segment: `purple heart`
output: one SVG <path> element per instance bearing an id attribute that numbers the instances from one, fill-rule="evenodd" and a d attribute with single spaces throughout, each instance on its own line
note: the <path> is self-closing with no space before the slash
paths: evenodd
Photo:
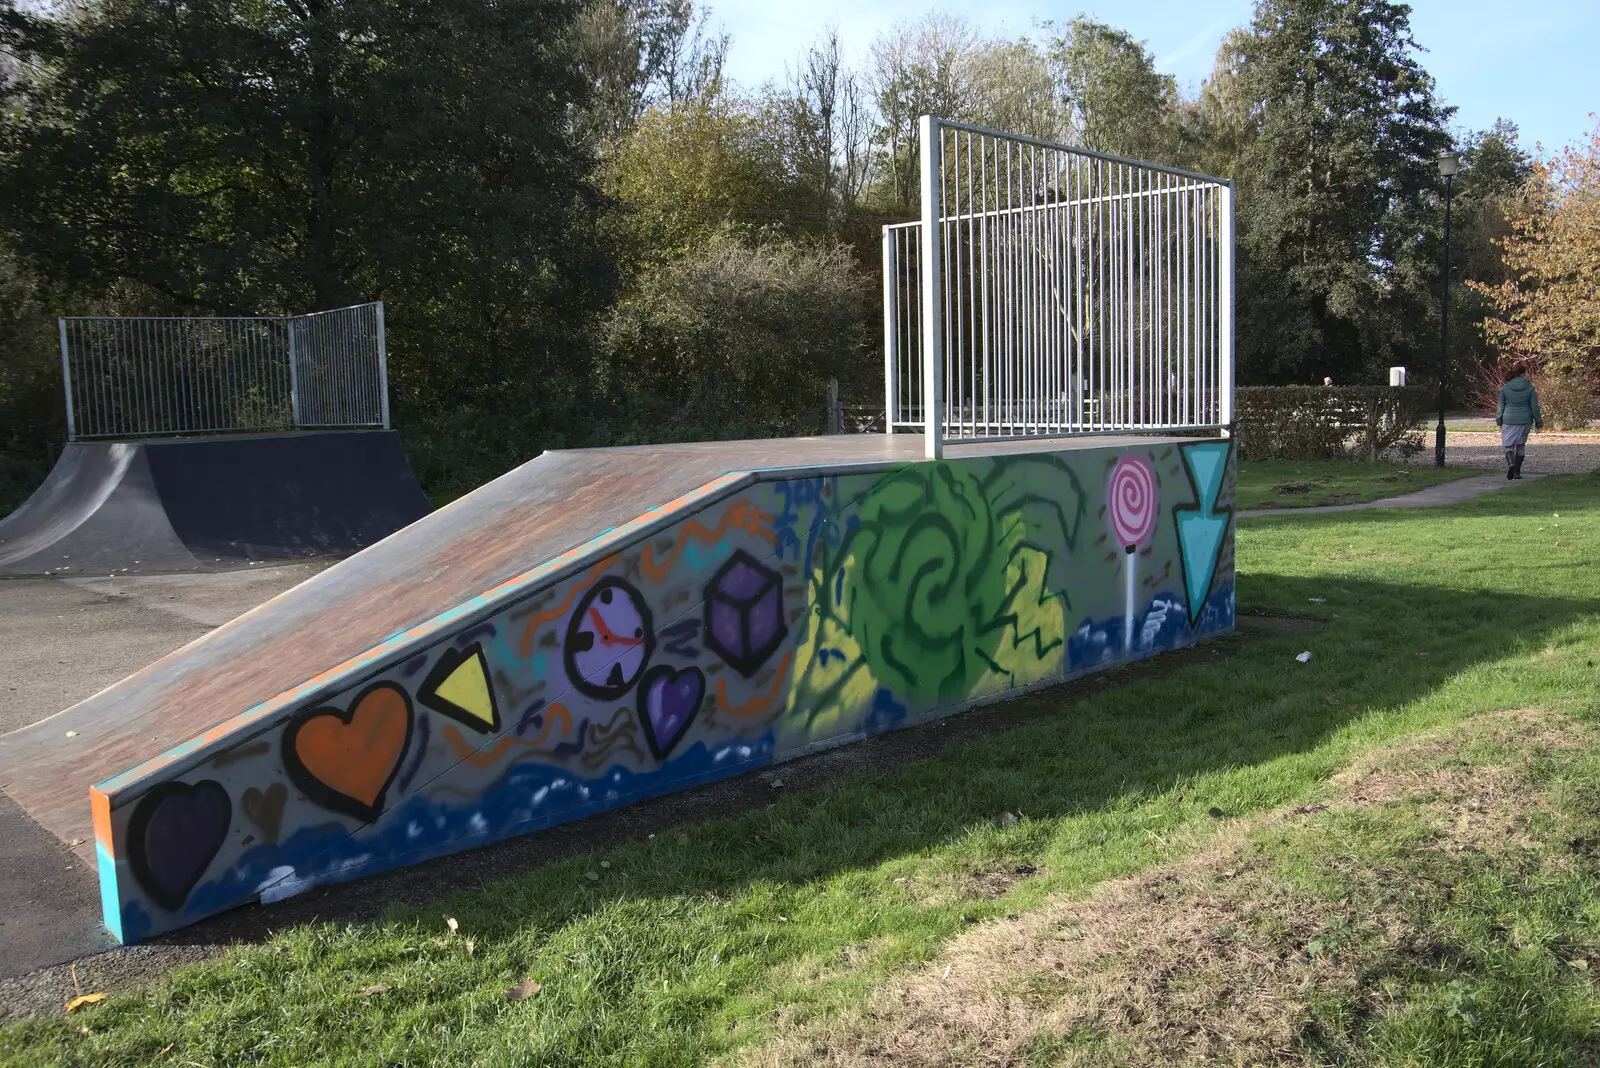
<path id="1" fill-rule="evenodd" d="M 225 789 L 217 781 L 207 780 L 191 785 L 179 782 L 164 783 L 151 790 L 138 802 L 129 825 L 128 842 L 131 866 L 141 886 L 157 904 L 170 911 L 179 910 L 223 843 L 231 822 L 231 802 Z"/>
<path id="2" fill-rule="evenodd" d="M 679 742 L 691 724 L 705 694 L 705 677 L 699 668 L 691 667 L 679 672 L 663 664 L 646 671 L 639 689 L 640 699 L 639 712 L 646 739 L 657 759 L 664 759 Z"/>

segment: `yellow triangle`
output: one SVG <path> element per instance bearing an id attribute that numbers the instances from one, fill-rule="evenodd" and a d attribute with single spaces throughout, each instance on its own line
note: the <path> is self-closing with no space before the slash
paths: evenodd
<path id="1" fill-rule="evenodd" d="M 435 694 L 444 701 L 492 726 L 495 720 L 493 699 L 490 690 L 483 654 L 480 650 L 463 661 L 435 689 Z"/>

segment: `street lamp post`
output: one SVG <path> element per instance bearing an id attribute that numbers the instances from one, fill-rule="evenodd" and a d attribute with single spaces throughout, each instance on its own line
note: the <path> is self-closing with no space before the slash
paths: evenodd
<path id="1" fill-rule="evenodd" d="M 1445 412 L 1447 400 L 1449 292 L 1449 244 L 1450 240 L 1452 179 L 1460 168 L 1460 157 L 1453 151 L 1439 153 L 1437 160 L 1438 169 L 1445 182 L 1445 205 L 1442 282 L 1441 287 L 1441 342 L 1437 400 L 1439 409 L 1435 446 L 1435 465 L 1441 468 L 1445 466 Z"/>

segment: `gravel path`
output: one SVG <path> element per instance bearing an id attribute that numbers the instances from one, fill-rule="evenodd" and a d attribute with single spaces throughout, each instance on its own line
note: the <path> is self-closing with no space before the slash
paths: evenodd
<path id="1" fill-rule="evenodd" d="M 1537 432 L 1531 436 L 1526 451 L 1525 471 L 1529 473 L 1586 474 L 1600 469 L 1600 434 L 1565 434 L 1554 432 Z M 1470 433 L 1457 431 L 1447 434 L 1446 461 L 1448 466 L 1487 468 L 1504 470 L 1504 456 L 1497 433 Z M 1432 435 L 1430 430 L 1424 451 L 1430 458 L 1432 453 Z"/>

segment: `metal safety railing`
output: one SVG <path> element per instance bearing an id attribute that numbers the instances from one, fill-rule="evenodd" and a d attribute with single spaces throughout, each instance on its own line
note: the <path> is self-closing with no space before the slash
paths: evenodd
<path id="1" fill-rule="evenodd" d="M 922 219 L 883 228 L 885 401 L 888 431 L 924 431 L 928 457 L 938 457 L 947 438 L 977 441 L 1114 432 L 1223 428 L 1233 421 L 1233 190 L 1225 180 L 924 115 L 920 135 Z"/>
<path id="2" fill-rule="evenodd" d="M 65 317 L 58 324 L 69 435 L 71 440 L 310 428 L 389 427 L 384 311 L 382 301 L 305 315 L 274 317 Z"/>

